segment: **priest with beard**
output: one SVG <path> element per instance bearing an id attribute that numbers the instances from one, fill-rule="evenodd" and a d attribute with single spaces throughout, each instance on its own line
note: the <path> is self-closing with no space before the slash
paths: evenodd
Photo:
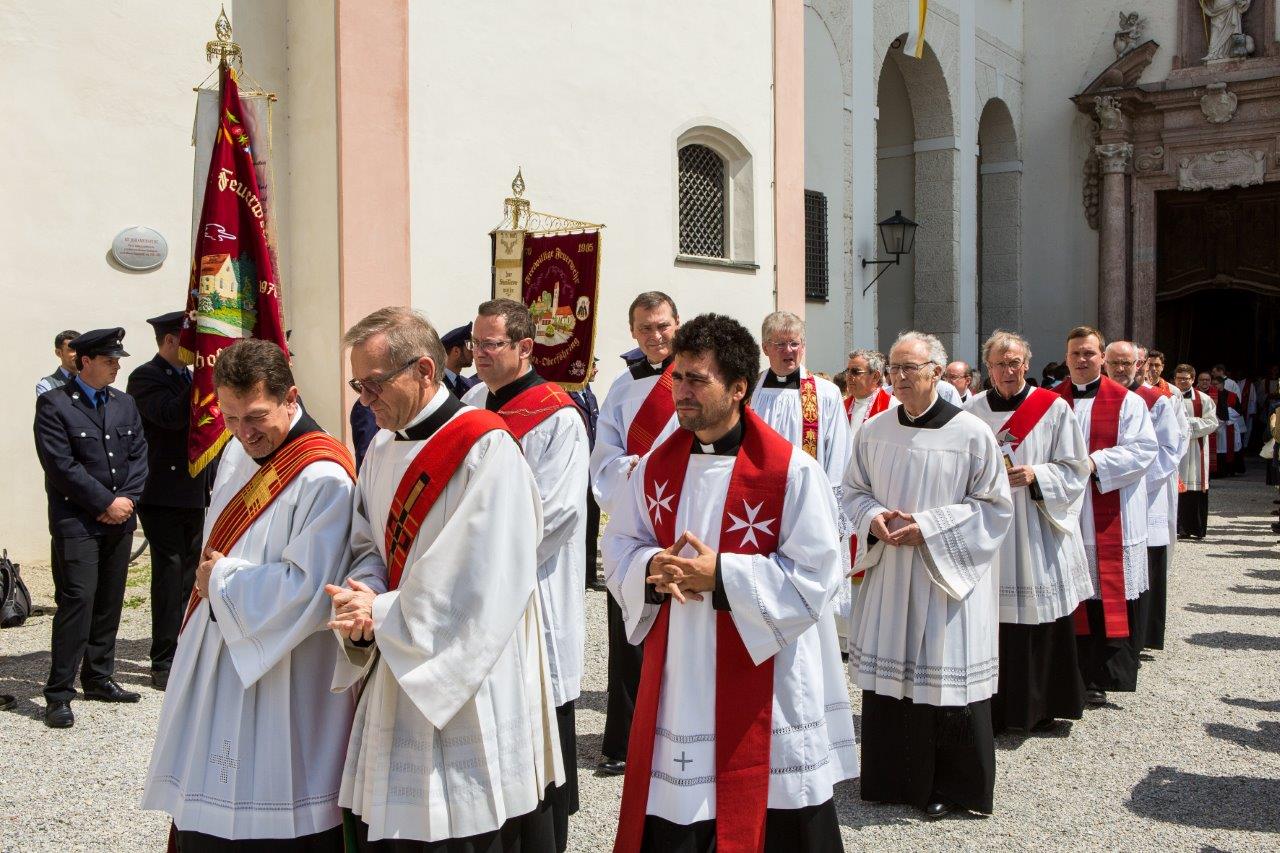
<path id="1" fill-rule="evenodd" d="M 1187 449 L 1179 463 L 1180 492 L 1178 496 L 1177 535 L 1179 539 L 1190 538 L 1203 539 L 1207 531 L 1209 478 L 1211 454 L 1211 438 L 1219 428 L 1215 401 L 1202 390 L 1195 388 L 1196 372 L 1192 364 L 1178 364 L 1175 370 L 1175 385 L 1180 394 L 1190 429 L 1190 439 Z M 1209 374 L 1202 374 L 1207 381 Z"/>
<path id="2" fill-rule="evenodd" d="M 348 810 L 348 834 L 359 850 L 446 853 L 462 850 L 552 850 L 556 841 L 547 787 L 565 783 L 540 608 L 537 562 L 544 524 L 536 482 L 502 416 L 462 404 L 439 380 L 445 353 L 434 328 L 412 309 L 391 307 L 378 310 L 351 327 L 342 341 L 350 350 L 352 388 L 373 411 L 381 429 L 370 446 L 361 470 L 352 519 L 352 573 L 343 587 L 327 586 L 334 612 L 330 624 L 342 643 L 332 687 L 338 691 L 364 680 L 347 747 L 339 804 Z"/>
<path id="3" fill-rule="evenodd" d="M 1029 385 L 1025 377 L 1032 356 L 1029 342 L 1014 333 L 998 330 L 983 345 L 982 356 L 993 388 L 973 396 L 966 408 L 991 428 L 1003 453 L 1014 506 L 1014 520 L 995 561 L 1000 582 L 1000 685 L 993 705 L 994 730 L 1017 729 L 1038 734 L 1055 730 L 1060 719 L 1081 719 L 1084 703 L 1084 686 L 1079 670 L 1072 612 L 1093 593 L 1078 517 L 1090 478 L 1085 441 L 1068 405 L 1058 394 Z"/>
<path id="4" fill-rule="evenodd" d="M 941 398 L 937 389 L 948 358 L 936 336 L 907 331 L 890 350 L 889 374 L 901 406 L 866 423 L 858 433 L 844 483 L 845 508 L 863 545 L 855 568 L 867 570 L 852 615 L 849 664 L 854 681 L 862 690 L 862 800 L 912 804 L 936 819 L 958 809 L 987 813 L 993 810 L 995 759 L 991 699 L 998 685 L 999 578 L 993 567 L 1014 514 L 1008 477 L 992 430 L 979 419 Z"/>
<path id="5" fill-rule="evenodd" d="M 628 308 L 629 328 L 641 354 L 632 361 L 631 352 L 623 354 L 629 368 L 612 383 L 601 406 L 597 425 L 596 442 L 590 457 L 590 486 L 603 513 L 613 514 L 613 502 L 627 494 L 630 476 L 640 459 L 678 427 L 671 392 L 672 340 L 680 325 L 678 311 L 672 298 L 658 290 L 638 294 Z M 607 602 L 608 647 L 606 716 L 598 772 L 609 776 L 624 773 L 633 711 L 640 677 L 642 650 L 629 643 L 619 604 L 610 596 Z"/>
<path id="6" fill-rule="evenodd" d="M 1091 480 L 1081 512 L 1081 528 L 1096 594 L 1075 612 L 1079 661 L 1086 688 L 1086 704 L 1105 705 L 1107 690 L 1130 692 L 1136 690 L 1138 659 L 1130 634 L 1138 629 L 1136 601 L 1147 586 L 1147 506 L 1145 476 L 1160 450 L 1145 401 L 1125 386 L 1102 375 L 1104 340 L 1101 331 L 1082 325 L 1068 332 L 1065 355 L 1070 377 L 1055 390 L 1069 403 L 1088 445 Z M 1137 361 L 1130 345 L 1114 357 L 1117 362 L 1127 361 L 1130 382 L 1136 373 Z"/>
<path id="7" fill-rule="evenodd" d="M 714 851 L 842 851 L 832 786 L 858 774 L 853 722 L 829 607 L 841 581 L 836 507 L 827 475 L 809 455 L 773 430 L 747 405 L 757 373 L 758 351 L 750 333 L 732 318 L 707 313 L 682 326 L 675 336 L 672 388 L 680 428 L 639 462 L 624 493 L 616 496 L 604 541 L 606 583 L 621 605 L 629 640 L 645 643 L 643 674 L 632 728 L 615 851 Z"/>
<path id="8" fill-rule="evenodd" d="M 481 304 L 473 324 L 470 345 L 480 383 L 464 394 L 463 403 L 498 413 L 521 446 L 525 460 L 532 470 L 542 504 L 542 538 L 537 551 L 538 593 L 566 781 L 551 789 L 550 798 L 556 833 L 556 848 L 563 853 L 567 846 L 568 817 L 578 810 L 577 760 L 574 704 L 581 692 L 585 635 L 584 609 L 585 587 L 584 553 L 581 544 L 586 534 L 586 496 L 588 477 L 588 439 L 584 420 L 572 398 L 559 385 L 543 380 L 531 366 L 535 329 L 529 310 L 521 302 L 498 298 Z"/>
<path id="9" fill-rule="evenodd" d="M 231 345 L 219 355 L 213 375 L 220 410 L 231 439 L 223 450 L 204 530 L 204 547 L 169 677 L 141 807 L 166 811 L 174 818 L 169 848 L 189 853 L 244 850 L 342 851 L 343 835 L 338 797 L 354 695 L 328 692 L 337 650 L 325 627 L 330 614 L 326 585 L 340 582 L 347 572 L 355 467 L 348 449 L 321 429 L 302 408 L 285 354 L 275 343 L 251 338 Z"/>

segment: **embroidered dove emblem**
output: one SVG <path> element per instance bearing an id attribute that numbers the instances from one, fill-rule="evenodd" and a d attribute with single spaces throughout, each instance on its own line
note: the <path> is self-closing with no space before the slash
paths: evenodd
<path id="1" fill-rule="evenodd" d="M 745 546 L 749 544 L 759 546 L 759 542 L 756 538 L 756 531 L 766 535 L 771 534 L 770 527 L 777 519 L 770 519 L 758 521 L 756 519 L 763 505 L 763 502 L 753 507 L 743 500 L 744 510 L 746 516 L 745 520 L 729 512 L 730 519 L 734 522 L 728 532 L 743 530 L 747 531 L 743 534 L 741 545 Z"/>
<path id="2" fill-rule="evenodd" d="M 669 482 L 655 483 L 653 496 L 646 495 L 649 510 L 655 524 L 661 524 L 663 511 L 673 512 L 670 503 L 674 495 L 663 495 Z"/>

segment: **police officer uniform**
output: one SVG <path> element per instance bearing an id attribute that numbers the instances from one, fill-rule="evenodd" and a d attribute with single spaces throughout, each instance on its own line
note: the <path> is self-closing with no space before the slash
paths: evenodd
<path id="1" fill-rule="evenodd" d="M 447 389 L 460 399 L 479 381 L 477 377 L 466 377 L 453 373 L 447 366 L 441 365 L 441 380 Z M 471 337 L 472 323 L 468 323 L 447 332 L 441 337 L 441 342 L 446 353 L 453 347 L 468 346 Z"/>
<path id="2" fill-rule="evenodd" d="M 117 702 L 138 702 L 139 694 L 123 690 L 114 680 L 114 656 L 136 515 L 116 524 L 98 520 L 118 497 L 138 503 L 147 477 L 146 444 L 139 412 L 131 398 L 113 387 L 92 388 L 82 376 L 37 398 L 34 428 L 37 453 L 44 471 L 53 549 L 58 558 L 53 566 L 57 611 L 53 621 L 50 675 L 44 692 L 46 700 L 45 722 L 54 728 L 73 725 L 70 707 L 77 667 L 86 699 Z M 123 328 L 87 331 L 71 343 L 79 358 L 128 355 L 122 348 Z"/>
<path id="3" fill-rule="evenodd" d="M 588 483 L 586 499 L 587 511 L 586 536 L 585 544 L 586 588 L 599 591 L 605 591 L 605 586 L 599 578 L 597 565 L 600 518 L 600 509 L 595 499 L 593 491 Z M 599 413 L 598 401 L 591 387 L 589 373 L 588 382 L 581 391 L 568 392 L 584 418 L 587 429 L 590 449 L 594 450 Z M 592 371 L 599 359 L 594 357 Z"/>
<path id="4" fill-rule="evenodd" d="M 200 555 L 203 522 L 208 499 L 208 467 L 194 477 L 188 475 L 187 444 L 190 415 L 191 374 L 187 366 L 174 366 L 158 353 L 152 360 L 137 367 L 130 375 L 125 389 L 137 404 L 146 438 L 148 478 L 136 511 L 148 541 L 151 555 L 151 608 L 152 638 L 150 653 L 153 686 L 164 690 L 172 662 L 185 606 L 191 592 Z M 147 319 L 161 342 L 165 334 L 177 334 L 181 329 L 186 312 L 178 311 Z"/>

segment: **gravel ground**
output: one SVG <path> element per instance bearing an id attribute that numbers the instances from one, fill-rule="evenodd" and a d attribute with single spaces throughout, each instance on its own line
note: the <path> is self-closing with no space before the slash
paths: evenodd
<path id="1" fill-rule="evenodd" d="M 1065 737 L 1002 737 L 997 743 L 996 814 L 990 818 L 958 817 L 927 824 L 912 808 L 863 804 L 855 780 L 838 787 L 836 798 L 848 849 L 1058 849 L 1273 850 L 1280 846 L 1280 695 L 1276 680 L 1280 633 L 1280 549 L 1267 526 L 1273 494 L 1255 473 L 1246 480 L 1214 484 L 1209 539 L 1178 545 L 1171 574 L 1168 647 L 1142 668 L 1137 694 L 1115 694 L 1111 705 L 1088 712 Z M 0 735 L 8 746 L 0 779 L 0 850 L 161 850 L 168 818 L 136 808 L 162 699 L 148 682 L 147 566 L 133 568 L 118 648 L 118 680 L 144 694 L 136 707 L 75 702 L 76 727 L 56 732 L 43 727 L 41 686 L 48 669 L 49 614 L 0 635 L 0 691 L 19 696 L 17 708 L 0 714 Z M 622 780 L 593 775 L 605 717 L 605 611 L 603 593 L 588 593 L 588 669 L 577 713 L 583 807 L 570 823 L 571 850 L 609 850 L 616 822 Z M 53 607 L 48 566 L 31 565 L 23 570 L 38 605 Z"/>

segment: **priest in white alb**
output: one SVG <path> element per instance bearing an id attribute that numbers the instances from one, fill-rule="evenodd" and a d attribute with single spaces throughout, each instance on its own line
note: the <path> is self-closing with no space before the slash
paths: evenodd
<path id="1" fill-rule="evenodd" d="M 851 435 L 840 389 L 830 381 L 813 375 L 804 365 L 806 340 L 804 322 L 796 313 L 777 311 L 767 315 L 762 324 L 761 346 L 769 366 L 760 374 L 750 399 L 750 407 L 778 433 L 817 461 L 826 473 L 838 507 L 842 480 L 851 450 Z M 833 611 L 838 636 L 844 633 L 852 604 L 852 583 L 841 583 Z M 838 529 L 841 540 L 842 576 L 850 575 L 849 522 L 841 513 Z"/>
<path id="2" fill-rule="evenodd" d="M 677 428 L 671 389 L 671 343 L 680 323 L 677 307 L 671 297 L 657 290 L 636 295 L 628 309 L 629 330 L 642 354 L 611 385 L 600 408 L 595 445 L 590 458 L 590 478 L 592 491 L 603 513 L 613 514 L 613 502 L 626 493 L 630 475 L 641 458 Z M 619 775 L 625 770 L 630 727 L 640 677 L 641 649 L 629 643 L 618 603 L 610 596 L 607 602 L 608 648 L 606 717 L 598 771 L 606 775 Z"/>
<path id="3" fill-rule="evenodd" d="M 992 388 L 972 396 L 965 408 L 992 429 L 1003 456 L 1014 505 L 1014 519 L 995 562 L 1000 594 L 999 689 L 993 701 L 993 722 L 997 733 L 1009 728 L 1038 733 L 1053 731 L 1061 719 L 1081 719 L 1084 703 L 1084 684 L 1079 670 L 1073 614 L 1080 603 L 1094 592 L 1078 522 L 1089 479 L 1088 453 L 1082 434 L 1068 404 L 1058 395 L 1025 382 L 1032 355 L 1028 341 L 1016 334 L 998 329 L 983 345 L 982 354 Z"/>
<path id="4" fill-rule="evenodd" d="M 584 612 L 585 576 L 583 541 L 586 535 L 586 501 L 589 449 L 585 422 L 572 398 L 560 385 L 543 380 L 532 366 L 535 324 L 526 305 L 506 298 L 482 302 L 471 328 L 475 370 L 481 381 L 462 396 L 463 403 L 498 413 L 521 446 L 525 461 L 532 470 L 542 504 L 543 535 L 537 551 L 538 593 L 566 781 L 550 790 L 557 850 L 563 853 L 567 845 L 568 817 L 579 809 L 574 702 L 581 693 L 585 631 Z"/>
<path id="5" fill-rule="evenodd" d="M 353 572 L 343 587 L 329 587 L 342 654 L 333 678 L 336 690 L 364 680 L 347 747 L 339 804 L 350 811 L 350 829 L 360 851 L 552 850 L 556 842 L 547 788 L 564 783 L 553 692 L 539 606 L 537 555 L 544 524 L 535 480 L 504 420 L 496 414 L 462 404 L 439 380 L 444 351 L 436 332 L 424 318 L 407 308 L 384 308 L 359 321 L 343 338 L 351 350 L 352 387 L 372 410 L 380 428 L 362 464 L 352 522 Z"/>
<path id="6" fill-rule="evenodd" d="M 1179 466 L 1180 489 L 1177 514 L 1177 535 L 1179 539 L 1188 538 L 1203 539 L 1207 531 L 1209 479 L 1211 454 L 1210 439 L 1219 429 L 1216 404 L 1209 395 L 1195 387 L 1197 374 L 1193 365 L 1178 364 L 1175 370 L 1175 385 L 1180 394 L 1190 430 L 1190 440 Z"/>
<path id="7" fill-rule="evenodd" d="M 329 680 L 338 653 L 327 627 L 330 611 L 325 585 L 340 582 L 347 572 L 355 471 L 353 458 L 342 443 L 324 433 L 302 408 L 286 357 L 275 343 L 251 338 L 229 346 L 220 354 L 213 372 L 219 407 L 231 437 L 222 453 L 204 532 L 204 549 L 164 699 L 141 806 L 172 815 L 171 847 L 186 853 L 245 850 L 342 851 L 343 837 L 338 796 L 354 698 L 350 692 L 330 693 Z"/>
<path id="8" fill-rule="evenodd" d="M 644 643 L 644 669 L 631 735 L 615 852 L 653 851 L 802 853 L 842 850 L 832 786 L 858 774 L 852 717 L 830 609 L 841 579 L 835 503 L 827 476 L 808 454 L 788 442 L 746 406 L 757 373 L 758 351 L 750 333 L 730 317 L 707 313 L 681 326 L 674 343 L 673 393 L 680 428 L 638 463 L 625 493 L 617 496 L 604 541 L 606 584 L 620 602 L 630 640 Z"/>
<path id="9" fill-rule="evenodd" d="M 890 350 L 889 374 L 901 406 L 866 423 L 855 437 L 853 454 L 845 478 L 844 503 L 861 543 L 857 567 L 867 571 L 853 608 L 848 667 L 862 694 L 862 800 L 912 804 L 934 819 L 958 809 L 987 813 L 993 810 L 995 763 L 991 700 L 998 682 L 999 579 L 993 567 L 1013 516 L 1009 482 L 993 432 L 980 420 L 939 396 L 937 389 L 948 358 L 936 336 L 907 331 Z"/>
<path id="10" fill-rule="evenodd" d="M 1069 403 L 1087 443 L 1091 477 L 1081 514 L 1081 529 L 1096 594 L 1075 611 L 1079 661 L 1086 688 L 1086 704 L 1105 705 L 1107 690 L 1134 692 L 1139 661 L 1131 639 L 1137 615 L 1137 598 L 1147 587 L 1147 508 L 1145 476 L 1159 449 L 1146 404 L 1137 394 L 1102 374 L 1105 342 L 1100 331 L 1081 325 L 1067 334 L 1066 363 L 1071 376 L 1054 390 Z M 1128 360 L 1136 368 L 1136 353 L 1129 353 L 1115 356 L 1117 370 Z"/>

